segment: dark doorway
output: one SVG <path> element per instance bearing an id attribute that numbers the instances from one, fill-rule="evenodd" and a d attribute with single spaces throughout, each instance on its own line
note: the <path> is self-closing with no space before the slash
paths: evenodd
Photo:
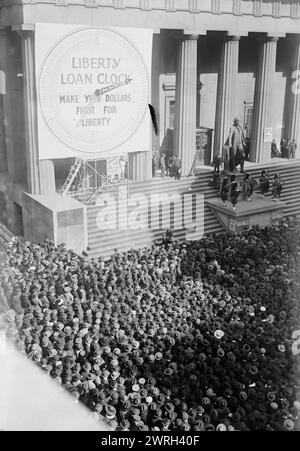
<path id="1" fill-rule="evenodd" d="M 213 129 L 205 127 L 199 127 L 196 131 L 196 168 L 199 166 L 206 166 L 210 165 L 211 160 L 212 146 L 212 137 Z"/>

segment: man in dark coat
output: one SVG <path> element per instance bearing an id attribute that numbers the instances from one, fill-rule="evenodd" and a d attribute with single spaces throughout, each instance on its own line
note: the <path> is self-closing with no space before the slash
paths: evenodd
<path id="1" fill-rule="evenodd" d="M 294 159 L 296 156 L 297 147 L 297 143 L 296 142 L 294 138 L 291 144 L 291 149 L 290 158 Z"/>
<path id="2" fill-rule="evenodd" d="M 220 167 L 222 162 L 222 158 L 220 153 L 219 153 L 214 157 L 213 161 L 214 169 L 214 173 L 218 173 L 218 175 L 220 171 Z"/>
<path id="3" fill-rule="evenodd" d="M 273 139 L 272 143 L 271 144 L 271 158 L 275 158 L 277 154 L 277 145 L 275 140 Z"/>
<path id="4" fill-rule="evenodd" d="M 180 180 L 181 176 L 181 161 L 179 157 L 177 155 L 175 162 L 175 179 Z"/>

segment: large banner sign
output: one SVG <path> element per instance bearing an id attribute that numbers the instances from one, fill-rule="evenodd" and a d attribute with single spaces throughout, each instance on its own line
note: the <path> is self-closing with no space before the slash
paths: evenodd
<path id="1" fill-rule="evenodd" d="M 131 152 L 150 150 L 151 145 L 151 121 L 148 105 L 150 101 L 150 85 L 152 42 L 152 30 L 141 29 L 86 27 L 46 24 L 36 24 L 36 76 L 38 95 L 38 120 L 39 154 L 40 159 L 78 157 L 95 159 L 121 155 Z"/>

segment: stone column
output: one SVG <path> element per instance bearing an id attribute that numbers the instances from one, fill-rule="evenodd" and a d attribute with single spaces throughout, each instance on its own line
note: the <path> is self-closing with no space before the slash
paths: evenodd
<path id="1" fill-rule="evenodd" d="M 7 164 L 7 157 L 6 140 L 5 119 L 4 110 L 4 106 L 3 97 L 5 94 L 0 93 L 0 172 L 7 172 L 8 167 Z"/>
<path id="2" fill-rule="evenodd" d="M 142 181 L 150 180 L 152 177 L 152 160 L 150 150 L 145 152 L 137 152 L 129 153 L 129 159 L 128 163 L 129 167 L 129 177 L 131 180 Z"/>
<path id="3" fill-rule="evenodd" d="M 21 37 L 22 41 L 22 49 L 24 90 L 25 124 L 27 183 L 29 194 L 40 194 L 45 195 L 56 191 L 54 167 L 53 162 L 49 160 L 39 162 L 38 133 L 37 110 L 37 92 L 35 72 L 35 35 L 33 29 L 20 29 L 16 29 Z"/>
<path id="4" fill-rule="evenodd" d="M 176 91 L 175 114 L 174 146 L 175 154 L 181 159 L 182 167 L 182 175 L 185 176 L 189 175 L 192 169 L 196 151 L 196 116 L 197 94 L 197 45 L 198 35 L 186 35 L 181 43 L 178 56 L 178 64 L 176 76 Z"/>
<path id="5" fill-rule="evenodd" d="M 55 172 L 54 168 L 54 164 L 52 160 L 41 160 L 39 163 L 40 185 L 40 194 L 44 195 L 56 192 Z"/>
<path id="6" fill-rule="evenodd" d="M 239 44 L 240 36 L 227 36 L 226 40 L 222 43 L 221 58 L 218 79 L 215 126 L 214 143 L 214 155 L 221 153 L 222 155 L 222 149 L 228 136 L 229 130 L 236 115 L 236 102 L 237 82 L 238 72 L 239 50 Z"/>
<path id="7" fill-rule="evenodd" d="M 6 139 L 5 120 L 4 103 L 3 98 L 6 94 L 6 78 L 7 68 L 6 63 L 7 65 L 6 57 L 3 58 L 3 54 L 7 55 L 6 54 L 7 39 L 6 38 L 6 29 L 0 29 L 0 38 L 1 42 L 0 47 L 2 57 L 0 63 L 0 172 L 7 172 L 7 158 Z"/>
<path id="8" fill-rule="evenodd" d="M 38 149 L 37 122 L 37 102 L 35 76 L 34 33 L 34 30 L 18 30 L 22 40 L 22 49 L 24 90 L 25 120 L 26 148 L 27 183 L 28 191 L 31 194 L 40 194 L 39 162 Z"/>
<path id="9" fill-rule="evenodd" d="M 284 136 L 292 140 L 295 139 L 299 149 L 300 143 L 300 37 L 298 34 L 293 40 L 293 54 L 291 62 L 290 70 L 290 74 L 288 82 L 288 103 L 289 107 L 286 119 L 285 130 Z M 299 150 L 297 151 L 299 156 Z"/>
<path id="10" fill-rule="evenodd" d="M 8 172 L 7 149 L 8 123 L 8 119 L 7 115 L 6 106 L 8 102 L 7 95 L 7 76 L 8 72 L 7 55 L 7 50 L 9 47 L 7 37 L 7 30 L 4 28 L 0 28 L 0 50 L 1 54 L 0 69 L 0 172 Z"/>
<path id="11" fill-rule="evenodd" d="M 274 95 L 274 91 L 273 91 L 276 62 L 276 57 L 278 37 L 269 37 L 261 39 L 261 41 L 256 78 L 254 101 L 253 124 L 250 155 L 251 161 L 261 163 L 269 161 L 271 157 L 271 142 L 265 142 L 265 132 L 272 127 L 272 99 Z"/>

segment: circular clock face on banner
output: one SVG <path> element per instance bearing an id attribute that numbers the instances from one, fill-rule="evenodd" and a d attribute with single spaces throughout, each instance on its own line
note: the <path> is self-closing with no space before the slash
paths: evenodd
<path id="1" fill-rule="evenodd" d="M 40 72 L 38 89 L 40 106 L 44 120 L 50 130 L 60 142 L 74 150 L 87 153 L 97 153 L 114 149 L 126 142 L 135 132 L 141 124 L 148 108 L 149 98 L 149 77 L 148 70 L 142 56 L 132 42 L 118 32 L 110 29 L 96 28 L 83 28 L 68 35 L 55 45 L 44 61 Z"/>

